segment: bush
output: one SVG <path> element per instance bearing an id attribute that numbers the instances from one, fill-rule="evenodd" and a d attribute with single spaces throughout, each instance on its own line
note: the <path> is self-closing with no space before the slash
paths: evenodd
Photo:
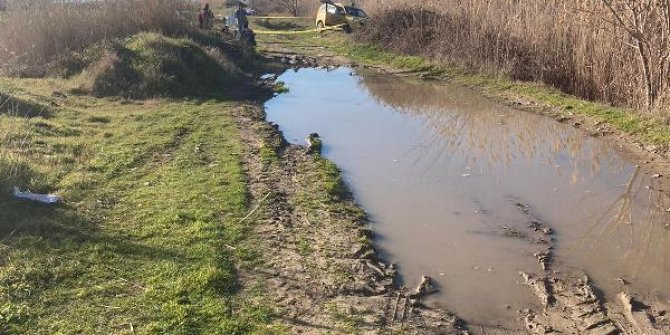
<path id="1" fill-rule="evenodd" d="M 9 5 L 9 10 L 3 20 L 0 35 L 0 69 L 6 74 L 26 76 L 45 76 L 48 63 L 107 39 L 129 36 L 142 31 L 153 31 L 171 35 L 182 34 L 190 30 L 193 23 L 192 6 L 189 2 L 178 0 L 128 0 L 73 2 L 60 2 L 48 0 L 13 0 Z"/>
<path id="2" fill-rule="evenodd" d="M 229 87 L 239 82 L 242 72 L 234 62 L 216 48 L 209 49 L 184 38 L 171 38 L 153 33 L 142 33 L 126 39 L 122 42 L 114 43 L 105 49 L 97 60 L 81 73 L 86 86 L 81 89 L 97 96 L 122 96 L 132 98 L 142 98 L 163 96 L 172 97 L 197 96 L 222 94 Z"/>

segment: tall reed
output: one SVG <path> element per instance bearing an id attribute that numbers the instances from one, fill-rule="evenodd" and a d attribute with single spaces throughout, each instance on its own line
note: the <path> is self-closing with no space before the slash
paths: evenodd
<path id="1" fill-rule="evenodd" d="M 374 3 L 370 2 L 373 19 L 359 37 L 404 53 L 422 55 L 469 70 L 488 74 L 509 76 L 515 79 L 540 81 L 585 98 L 620 105 L 664 108 L 668 106 L 668 90 L 670 59 L 670 0 L 540 0 L 530 1 L 508 0 L 430 0 L 418 1 L 386 0 Z"/>

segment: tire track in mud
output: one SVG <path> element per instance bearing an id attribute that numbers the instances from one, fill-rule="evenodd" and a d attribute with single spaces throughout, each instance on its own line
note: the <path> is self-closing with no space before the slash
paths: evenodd
<path id="1" fill-rule="evenodd" d="M 289 328 L 291 334 L 321 334 L 329 331 L 336 334 L 354 333 L 359 334 L 468 334 L 464 324 L 455 316 L 440 308 L 429 308 L 420 302 L 421 295 L 407 289 L 394 287 L 395 269 L 378 259 L 370 241 L 372 234 L 362 211 L 349 197 L 336 195 L 331 198 L 318 180 L 325 161 L 317 155 L 310 155 L 305 147 L 287 144 L 276 127 L 266 122 L 262 107 L 253 104 L 236 108 L 235 117 L 246 149 L 242 159 L 248 176 L 251 195 L 259 209 L 253 216 L 256 243 L 262 248 L 262 265 L 249 270 L 241 270 L 243 285 L 258 280 L 281 312 L 280 322 Z M 274 159 L 263 159 L 262 151 L 267 152 L 268 147 L 277 155 Z"/>
<path id="2" fill-rule="evenodd" d="M 509 237 L 521 237 L 545 248 L 534 254 L 541 269 L 540 274 L 520 272 L 524 284 L 528 286 L 542 304 L 543 311 L 527 309 L 520 311 L 526 331 L 530 334 L 576 334 L 596 335 L 637 334 L 641 335 L 670 334 L 670 320 L 667 315 L 666 306 L 657 305 L 655 308 L 644 304 L 624 292 L 619 295 L 617 301 L 607 301 L 584 272 L 576 271 L 557 271 L 553 269 L 553 253 L 554 245 L 553 230 L 534 212 L 530 206 L 514 198 L 514 204 L 525 216 L 528 222 L 526 230 L 520 232 L 507 228 L 503 234 Z M 512 235 L 506 235 L 512 230 Z"/>

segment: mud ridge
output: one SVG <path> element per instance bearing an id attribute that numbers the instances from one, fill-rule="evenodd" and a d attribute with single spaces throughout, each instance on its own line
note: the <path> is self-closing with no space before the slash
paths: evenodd
<path id="1" fill-rule="evenodd" d="M 532 207 L 518 199 L 514 199 L 516 208 L 523 213 L 528 223 L 524 230 L 516 231 L 513 237 L 523 236 L 527 241 L 535 243 L 543 249 L 533 254 L 537 259 L 543 274 L 541 275 L 523 272 L 519 273 L 523 280 L 522 283 L 528 286 L 544 307 L 542 311 L 527 309 L 518 312 L 528 334 L 581 334 L 604 335 L 627 334 L 670 334 L 670 325 L 667 320 L 657 317 L 667 312 L 654 312 L 652 308 L 645 305 L 623 292 L 619 296 L 619 301 L 607 301 L 598 292 L 597 288 L 586 274 L 576 271 L 572 273 L 554 271 L 552 267 L 554 242 L 552 228 L 535 213 Z M 646 306 L 636 308 L 633 306 Z"/>
<path id="2" fill-rule="evenodd" d="M 393 285 L 396 269 L 379 259 L 369 238 L 372 234 L 362 210 L 346 195 L 330 195 L 318 184 L 325 160 L 305 147 L 287 144 L 275 125 L 268 123 L 261 107 L 253 103 L 236 109 L 235 116 L 246 149 L 242 159 L 249 179 L 250 191 L 259 209 L 254 218 L 257 241 L 263 251 L 263 264 L 251 270 L 241 270 L 244 283 L 259 281 L 278 308 L 282 323 L 288 326 L 291 334 L 320 334 L 324 332 L 374 334 L 402 332 L 406 334 L 466 334 L 467 330 L 463 322 L 443 309 L 425 306 L 420 300 L 429 290 L 425 283 L 416 293 Z M 264 160 L 262 152 L 269 148 L 277 155 L 273 158 Z"/>

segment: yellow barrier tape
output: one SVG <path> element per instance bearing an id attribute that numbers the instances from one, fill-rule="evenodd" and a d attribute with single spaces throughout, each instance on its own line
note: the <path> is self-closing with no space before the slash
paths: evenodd
<path id="1" fill-rule="evenodd" d="M 267 17 L 255 16 L 248 16 L 249 19 L 313 19 L 313 17 L 273 17 L 275 16 L 270 17 L 266 16 Z"/>
<path id="2" fill-rule="evenodd" d="M 318 28 L 306 30 L 295 31 L 277 30 L 273 31 L 263 30 L 256 30 L 252 31 L 256 34 L 258 34 L 273 35 L 271 34 L 282 35 L 299 34 L 306 33 L 317 32 L 329 30 L 336 30 L 340 29 L 345 26 L 345 24 L 341 24 L 339 25 L 322 28 Z"/>

